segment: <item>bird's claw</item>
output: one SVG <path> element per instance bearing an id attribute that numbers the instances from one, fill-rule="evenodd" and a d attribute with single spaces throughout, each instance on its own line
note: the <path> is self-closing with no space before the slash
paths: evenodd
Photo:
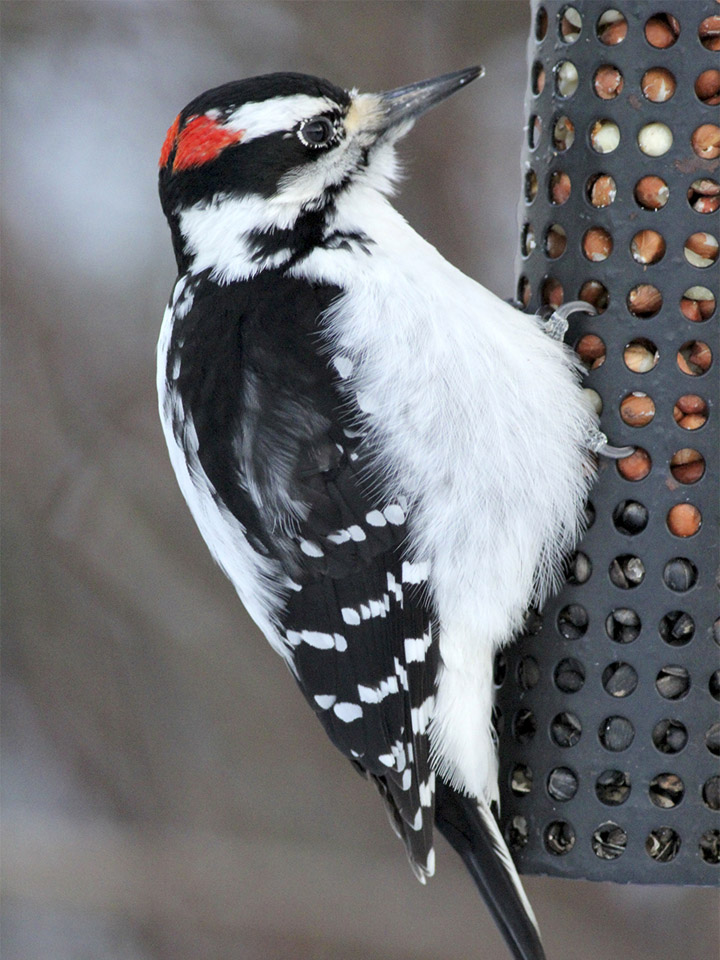
<path id="1" fill-rule="evenodd" d="M 576 312 L 583 312 L 592 315 L 597 315 L 597 310 L 593 305 L 585 301 L 580 300 L 566 303 L 554 309 L 548 319 L 540 322 L 541 329 L 548 335 L 554 339 L 559 340 L 563 339 L 568 329 L 568 320 L 571 315 Z"/>
<path id="2" fill-rule="evenodd" d="M 568 319 L 574 312 L 582 312 L 594 316 L 598 313 L 597 309 L 590 303 L 581 300 L 568 302 L 554 309 L 552 313 L 547 320 L 541 321 L 541 327 L 546 334 L 557 340 L 563 340 L 568 328 Z M 616 460 L 624 459 L 632 454 L 636 448 L 632 446 L 617 447 L 610 444 L 606 435 L 599 430 L 595 430 L 587 438 L 587 447 L 591 452 L 606 458 Z"/>
<path id="3" fill-rule="evenodd" d="M 592 432 L 587 439 L 587 446 L 590 451 L 606 458 L 616 460 L 623 459 L 629 456 L 634 452 L 636 448 L 632 446 L 617 447 L 609 444 L 607 436 L 602 432 L 598 430 Z"/>

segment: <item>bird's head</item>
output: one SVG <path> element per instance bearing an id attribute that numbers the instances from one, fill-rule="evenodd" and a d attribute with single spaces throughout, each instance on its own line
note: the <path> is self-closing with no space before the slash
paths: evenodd
<path id="1" fill-rule="evenodd" d="M 181 270 L 197 252 L 198 238 L 193 213 L 216 208 L 230 200 L 242 201 L 253 231 L 291 230 L 302 216 L 333 208 L 342 192 L 360 181 L 382 192 L 389 192 L 396 173 L 394 143 L 410 129 L 419 115 L 483 73 L 480 67 L 474 67 L 378 94 L 367 94 L 344 90 L 320 78 L 294 73 L 275 73 L 227 84 L 200 95 L 180 112 L 168 132 L 161 152 L 159 184 L 163 209 L 173 230 L 176 253 Z"/>

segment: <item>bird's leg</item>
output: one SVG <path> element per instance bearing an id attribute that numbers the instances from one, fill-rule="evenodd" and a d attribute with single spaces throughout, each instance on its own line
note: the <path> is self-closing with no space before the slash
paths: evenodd
<path id="1" fill-rule="evenodd" d="M 542 330 L 553 339 L 562 340 L 567 332 L 569 324 L 569 318 L 573 313 L 582 312 L 595 316 L 598 312 L 593 305 L 584 301 L 572 301 L 555 308 L 547 319 L 541 319 L 540 324 Z M 610 444 L 606 435 L 597 428 L 591 432 L 586 438 L 587 447 L 590 451 L 606 458 L 618 460 L 631 455 L 636 448 L 631 446 L 616 447 Z"/>

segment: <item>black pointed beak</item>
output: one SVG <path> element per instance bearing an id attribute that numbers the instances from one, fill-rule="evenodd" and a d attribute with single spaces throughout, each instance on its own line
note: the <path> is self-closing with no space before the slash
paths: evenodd
<path id="1" fill-rule="evenodd" d="M 384 111 L 384 117 L 380 124 L 382 133 L 415 119 L 465 85 L 483 75 L 485 69 L 477 65 L 466 69 L 391 90 L 379 94 L 380 104 Z"/>

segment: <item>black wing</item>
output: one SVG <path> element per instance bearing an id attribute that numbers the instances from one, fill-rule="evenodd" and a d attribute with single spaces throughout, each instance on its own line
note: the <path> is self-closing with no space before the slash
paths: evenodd
<path id="1" fill-rule="evenodd" d="M 197 440 L 197 456 L 215 495 L 239 521 L 256 552 L 276 560 L 293 585 L 276 617 L 292 654 L 296 680 L 336 746 L 377 784 L 419 878 L 432 871 L 434 780 L 430 767 L 427 728 L 435 686 L 438 646 L 432 610 L 425 591 L 426 570 L 405 560 L 407 502 L 384 500 L 372 480 L 372 463 L 352 396 L 347 395 L 322 338 L 321 316 L 342 291 L 265 271 L 253 279 L 220 287 L 202 275 L 185 291 L 189 299 L 176 314 L 168 357 L 168 380 L 179 393 L 183 415 L 174 432 L 182 445 L 190 422 Z"/>

